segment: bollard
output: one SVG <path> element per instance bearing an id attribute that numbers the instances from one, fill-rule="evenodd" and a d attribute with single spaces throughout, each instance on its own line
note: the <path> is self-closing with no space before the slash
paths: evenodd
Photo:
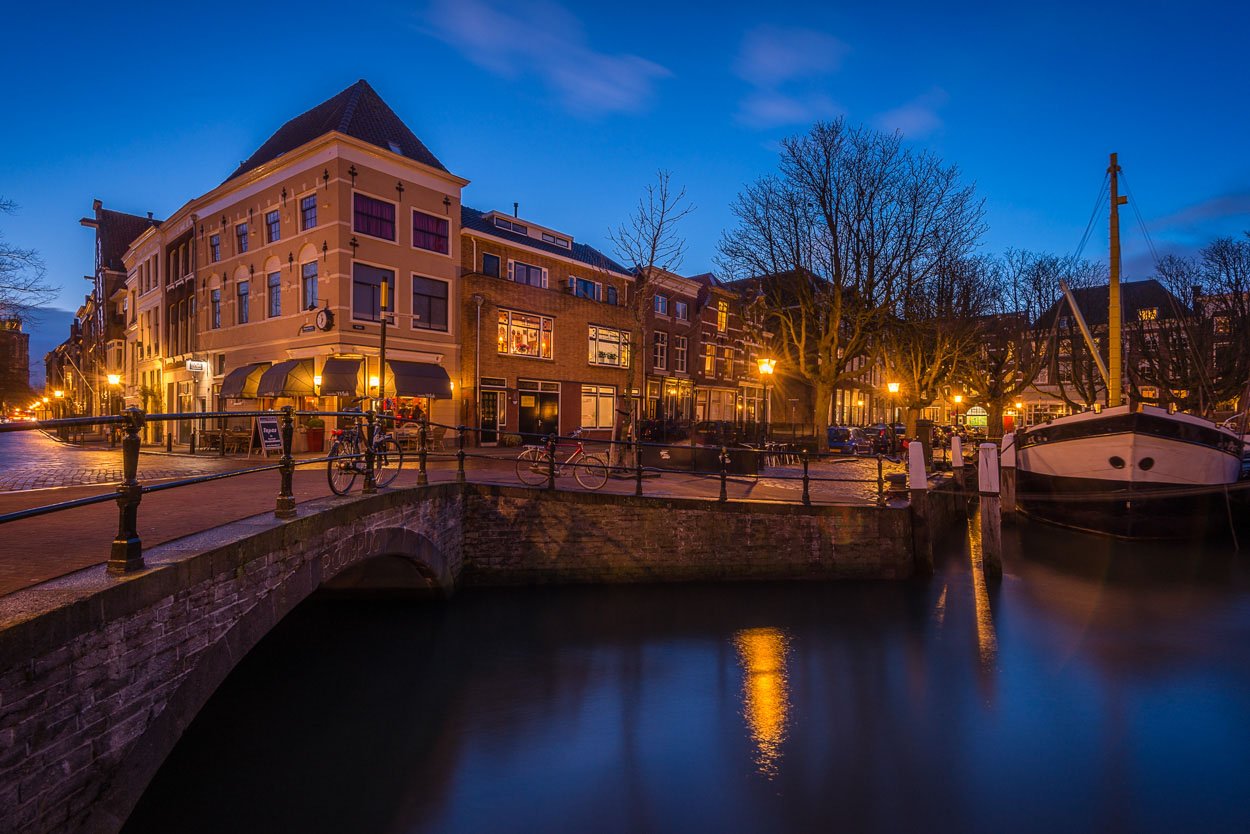
<path id="1" fill-rule="evenodd" d="M 959 505 L 966 513 L 968 505 L 968 498 L 966 494 L 965 465 L 962 449 L 962 438 L 957 434 L 953 434 L 951 438 L 951 466 L 952 478 L 956 488 Z"/>
<path id="2" fill-rule="evenodd" d="M 189 452 L 193 457 L 196 453 L 197 439 L 198 431 L 193 430 L 190 436 L 189 447 Z"/>
<path id="3" fill-rule="evenodd" d="M 428 421 L 426 417 L 422 416 L 419 422 L 418 429 L 418 465 L 417 486 L 423 486 L 428 484 L 427 463 L 427 451 Z"/>
<path id="4" fill-rule="evenodd" d="M 885 505 L 885 494 L 883 470 L 883 457 L 881 453 L 877 453 L 877 485 L 878 503 L 881 507 Z"/>
<path id="5" fill-rule="evenodd" d="M 978 480 L 981 499 L 980 506 L 983 565 L 985 575 L 990 578 L 1001 578 L 1002 574 L 1001 556 L 1002 550 L 998 446 L 993 443 L 984 443 L 979 445 L 978 466 Z"/>
<path id="6" fill-rule="evenodd" d="M 457 469 L 456 482 L 462 484 L 466 482 L 465 467 L 465 434 L 467 430 L 466 426 L 461 425 L 457 427 L 458 438 L 457 441 L 458 446 L 457 455 Z"/>
<path id="7" fill-rule="evenodd" d="M 366 430 L 364 438 L 364 461 L 365 465 L 364 482 L 362 489 L 362 494 L 375 494 L 377 489 L 374 465 L 374 457 L 373 442 L 376 424 L 376 412 L 371 409 L 366 414 Z"/>
<path id="8" fill-rule="evenodd" d="M 219 457 L 224 457 L 226 453 L 226 435 L 227 425 L 225 419 L 219 419 Z"/>
<path id="9" fill-rule="evenodd" d="M 643 496 L 643 471 L 640 454 L 635 454 L 635 496 L 639 497 Z"/>
<path id="10" fill-rule="evenodd" d="M 111 574 L 123 574 L 144 568 L 141 541 L 137 532 L 137 510 L 142 497 L 142 490 L 137 479 L 137 472 L 140 446 L 139 433 L 144 426 L 145 414 L 141 409 L 133 406 L 125 410 L 124 436 L 122 440 L 123 470 L 123 483 L 117 488 L 117 501 L 119 509 L 119 526 L 117 536 L 113 542 L 106 570 Z"/>
<path id="11" fill-rule="evenodd" d="M 727 465 L 729 460 L 726 447 L 722 446 L 719 460 L 720 462 L 720 492 L 718 500 L 721 502 L 727 502 Z"/>
<path id="12" fill-rule="evenodd" d="M 1001 460 L 1001 500 L 1002 512 L 1005 517 L 1010 518 L 1014 516 L 1016 511 L 1016 476 L 1017 472 L 1016 457 L 1015 432 L 1008 432 L 1003 437 Z"/>
<path id="13" fill-rule="evenodd" d="M 548 471 L 548 480 L 547 489 L 551 490 L 555 490 L 555 464 L 556 442 L 556 436 L 552 434 L 547 437 Z"/>
<path id="14" fill-rule="evenodd" d="M 811 505 L 809 486 L 809 461 L 808 454 L 805 449 L 801 451 L 801 460 L 803 468 L 803 474 L 802 483 L 803 487 L 802 496 L 802 503 L 807 506 Z"/>
<path id="15" fill-rule="evenodd" d="M 275 518 L 294 518 L 296 513 L 292 481 L 293 481 L 294 463 L 292 449 L 294 426 L 292 405 L 282 406 L 282 416 L 281 433 L 283 445 L 283 451 L 280 463 L 280 472 L 281 478 L 280 491 L 276 501 L 275 512 Z"/>
<path id="16" fill-rule="evenodd" d="M 929 485 L 925 464 L 926 450 L 922 443 L 913 443 L 908 446 L 909 464 L 908 480 L 909 482 L 915 571 L 917 575 L 930 576 L 934 571 L 932 518 L 930 510 Z"/>
<path id="17" fill-rule="evenodd" d="M 169 423 L 165 423 L 166 452 L 172 452 L 173 436 L 173 432 Z"/>

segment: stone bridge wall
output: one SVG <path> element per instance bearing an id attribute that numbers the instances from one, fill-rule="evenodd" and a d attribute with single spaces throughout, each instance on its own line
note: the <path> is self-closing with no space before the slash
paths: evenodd
<path id="1" fill-rule="evenodd" d="M 900 578 L 912 575 L 911 526 L 908 510 L 709 502 L 445 484 L 350 499 L 326 499 L 300 506 L 300 517 L 286 522 L 262 515 L 148 550 L 146 571 L 120 579 L 95 567 L 0 599 L 0 832 L 116 832 L 187 725 L 238 661 L 293 607 L 331 579 L 377 556 L 398 557 L 420 582 L 449 591 L 459 584 L 774 578 Z"/>

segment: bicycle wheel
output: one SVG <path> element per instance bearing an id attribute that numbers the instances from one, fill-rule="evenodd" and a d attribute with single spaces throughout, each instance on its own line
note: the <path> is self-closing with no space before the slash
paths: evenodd
<path id="1" fill-rule="evenodd" d="M 395 439 L 389 436 L 378 439 L 374 445 L 374 474 L 376 487 L 386 487 L 395 480 L 399 473 L 403 463 L 403 452 Z"/>
<path id="2" fill-rule="evenodd" d="M 536 449 L 527 449 L 521 453 L 517 460 L 516 469 L 518 478 L 522 483 L 532 486 L 540 485 L 547 480 L 548 472 L 548 462 L 545 454 Z"/>
<path id="3" fill-rule="evenodd" d="M 356 461 L 352 456 L 355 451 L 352 445 L 341 441 L 335 441 L 330 447 L 327 471 L 329 486 L 336 495 L 346 495 L 352 487 L 357 476 Z"/>
<path id="4" fill-rule="evenodd" d="M 578 482 L 585 488 L 589 490 L 596 490 L 604 486 L 608 477 L 608 469 L 602 460 L 595 456 L 586 455 L 575 463 L 575 476 Z"/>

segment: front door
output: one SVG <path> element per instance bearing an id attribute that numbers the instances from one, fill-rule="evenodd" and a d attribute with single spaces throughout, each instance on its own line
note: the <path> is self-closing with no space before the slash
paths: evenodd
<path id="1" fill-rule="evenodd" d="M 480 413 L 480 444 L 485 445 L 495 445 L 498 441 L 498 436 L 505 423 L 505 391 L 482 390 L 481 394 Z"/>
<path id="2" fill-rule="evenodd" d="M 554 392 L 523 391 L 519 395 L 520 404 L 518 412 L 519 428 L 524 443 L 535 443 L 540 436 L 559 432 L 558 414 L 559 394 Z"/>

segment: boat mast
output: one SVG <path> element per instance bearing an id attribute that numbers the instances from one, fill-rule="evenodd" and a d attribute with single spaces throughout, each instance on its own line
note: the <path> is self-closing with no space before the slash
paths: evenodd
<path id="1" fill-rule="evenodd" d="M 1107 399 L 1108 407 L 1120 406 L 1122 399 L 1122 364 L 1120 279 L 1121 263 L 1119 224 L 1119 206 L 1127 203 L 1127 197 L 1119 196 L 1117 176 L 1119 169 L 1116 153 L 1111 153 L 1108 171 L 1110 179 L 1110 273 L 1109 296 L 1109 373 Z"/>

